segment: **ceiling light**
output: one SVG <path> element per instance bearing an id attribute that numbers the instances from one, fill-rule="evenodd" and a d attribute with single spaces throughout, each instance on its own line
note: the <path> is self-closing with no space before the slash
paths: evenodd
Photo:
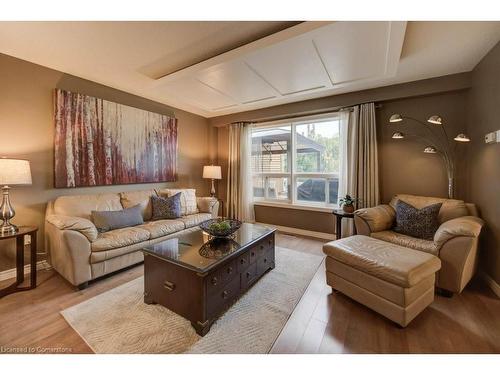
<path id="1" fill-rule="evenodd" d="M 392 123 L 399 122 L 403 121 L 403 119 L 401 115 L 399 114 L 394 114 L 390 117 L 389 122 Z"/>
<path id="2" fill-rule="evenodd" d="M 400 132 L 395 132 L 394 134 L 393 132 L 392 138 L 395 139 L 402 139 L 404 138 L 404 134 Z"/>
<path id="3" fill-rule="evenodd" d="M 437 153 L 437 151 L 433 146 L 430 146 L 426 147 L 423 151 L 424 153 L 428 153 L 433 154 Z"/>
<path id="4" fill-rule="evenodd" d="M 442 125 L 442 119 L 441 117 L 437 115 L 432 115 L 434 116 L 429 117 L 428 122 L 433 124 Z"/>
<path id="5" fill-rule="evenodd" d="M 470 142 L 470 138 L 465 134 L 461 133 L 454 138 L 455 141 L 460 142 Z"/>

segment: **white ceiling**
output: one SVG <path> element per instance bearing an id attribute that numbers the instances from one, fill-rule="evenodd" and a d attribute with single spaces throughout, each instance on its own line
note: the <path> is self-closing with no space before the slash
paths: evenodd
<path id="1" fill-rule="evenodd" d="M 103 84 L 208 117 L 216 116 L 313 98 L 468 71 L 472 70 L 480 60 L 500 39 L 500 22 L 305 22 L 300 24 L 289 22 L 0 22 L 0 52 Z"/>

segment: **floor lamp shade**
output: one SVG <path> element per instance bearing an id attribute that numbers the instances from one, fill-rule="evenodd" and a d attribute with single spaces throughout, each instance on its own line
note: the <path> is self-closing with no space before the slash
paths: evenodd
<path id="1" fill-rule="evenodd" d="M 9 191 L 11 185 L 31 185 L 32 183 L 30 164 L 27 160 L 16 159 L 0 158 L 0 186 L 2 186 L 2 196 L 3 194 L 2 202 L 0 206 L 0 217 L 1 221 L 0 228 L 0 235 L 9 235 L 17 232 L 18 228 L 9 221 L 15 216 L 15 212 L 10 202 Z"/>

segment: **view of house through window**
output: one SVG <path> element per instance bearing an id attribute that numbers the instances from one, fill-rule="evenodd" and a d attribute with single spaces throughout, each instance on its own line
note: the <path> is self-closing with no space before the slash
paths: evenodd
<path id="1" fill-rule="evenodd" d="M 294 204 L 315 205 L 336 205 L 338 197 L 339 176 L 341 155 L 340 154 L 340 129 L 338 117 L 334 115 L 326 119 L 283 123 L 275 125 L 262 125 L 252 129 L 252 156 L 253 190 L 254 200 L 267 200 Z"/>

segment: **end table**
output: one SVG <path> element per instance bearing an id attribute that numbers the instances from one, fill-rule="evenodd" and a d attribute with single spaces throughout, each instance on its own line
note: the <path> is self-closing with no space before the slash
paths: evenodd
<path id="1" fill-rule="evenodd" d="M 13 293 L 23 291 L 34 289 L 36 286 L 36 274 L 37 252 L 36 236 L 38 228 L 34 226 L 23 226 L 18 228 L 18 232 L 5 235 L 0 235 L 0 240 L 11 239 L 16 239 L 16 281 L 12 284 L 5 288 L 0 290 L 0 298 Z M 30 263 L 31 267 L 30 272 L 30 285 L 26 287 L 19 287 L 20 284 L 24 282 L 24 235 L 29 235 L 31 239 L 30 248 Z"/>
<path id="2" fill-rule="evenodd" d="M 334 209 L 332 212 L 333 214 L 336 218 L 336 239 L 340 239 L 342 235 L 342 218 L 349 218 L 354 219 L 354 213 L 350 213 L 346 212 L 341 209 Z M 356 229 L 354 225 L 354 234 L 356 234 Z"/>

